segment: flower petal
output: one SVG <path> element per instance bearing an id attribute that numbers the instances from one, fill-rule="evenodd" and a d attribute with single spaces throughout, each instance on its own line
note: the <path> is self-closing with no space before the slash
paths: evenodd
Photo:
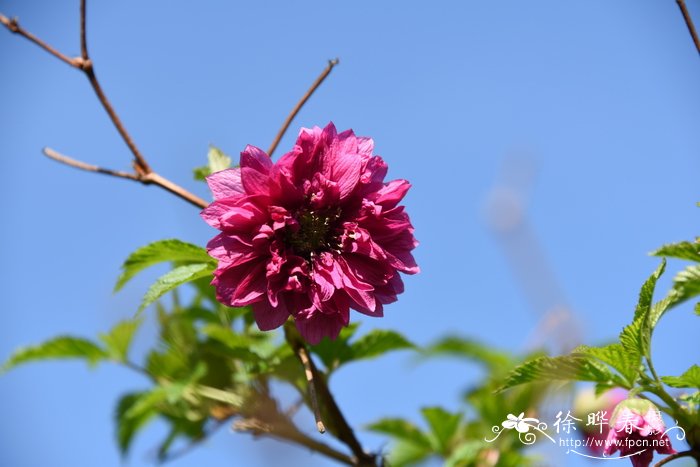
<path id="1" fill-rule="evenodd" d="M 260 149 L 249 144 L 240 155 L 241 180 L 246 192 L 250 195 L 269 195 L 270 191 L 269 187 L 270 183 L 270 178 L 269 173 L 273 165 L 268 155 Z"/>
<path id="2" fill-rule="evenodd" d="M 260 330 L 265 331 L 275 329 L 281 326 L 286 322 L 290 315 L 283 301 L 281 301 L 277 307 L 272 307 L 266 299 L 252 304 L 252 306 L 255 320 Z"/>
<path id="3" fill-rule="evenodd" d="M 215 200 L 226 198 L 238 198 L 246 194 L 241 181 L 241 172 L 240 168 L 232 168 L 213 173 L 205 178 Z"/>

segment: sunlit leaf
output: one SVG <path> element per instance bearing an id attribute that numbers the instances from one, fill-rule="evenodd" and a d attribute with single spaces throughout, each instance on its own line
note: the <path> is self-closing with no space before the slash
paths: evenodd
<path id="1" fill-rule="evenodd" d="M 108 358 L 108 353 L 92 341 L 81 338 L 66 336 L 61 336 L 37 345 L 20 348 L 3 364 L 2 371 L 6 371 L 19 365 L 24 363 L 36 361 L 56 359 L 81 359 L 92 365 L 100 361 Z"/>
<path id="2" fill-rule="evenodd" d="M 450 449 L 451 442 L 456 434 L 462 417 L 460 413 L 453 414 L 440 407 L 428 407 L 422 409 L 422 413 L 430 428 L 432 434 L 436 442 L 435 450 L 446 456 Z"/>
<path id="3" fill-rule="evenodd" d="M 662 247 L 651 253 L 651 255 L 677 258 L 700 262 L 700 243 L 684 241 L 678 243 L 663 245 Z"/>
<path id="4" fill-rule="evenodd" d="M 428 450 L 432 450 L 432 446 L 429 437 L 426 435 L 412 423 L 406 420 L 398 418 L 383 418 L 365 427 L 371 431 L 385 434 L 394 438 L 402 440 L 414 445 L 422 447 Z"/>
<path id="5" fill-rule="evenodd" d="M 122 266 L 122 273 L 118 279 L 115 287 L 115 291 L 119 290 L 132 278 L 142 270 L 159 263 L 166 262 L 176 262 L 180 264 L 202 263 L 213 262 L 213 259 L 207 254 L 206 250 L 198 246 L 175 239 L 168 239 L 155 242 L 140 248 L 133 252 L 127 259 Z"/>
<path id="6" fill-rule="evenodd" d="M 141 324 L 141 320 L 136 319 L 122 321 L 115 326 L 108 332 L 100 335 L 100 339 L 105 345 L 111 359 L 119 362 L 123 362 L 127 361 L 128 354 L 130 346 L 136 332 Z"/>
<path id="7" fill-rule="evenodd" d="M 700 388 L 700 366 L 696 365 L 693 365 L 680 376 L 667 376 L 661 377 L 662 380 L 666 385 L 677 388 Z"/>
<path id="8" fill-rule="evenodd" d="M 183 284 L 193 280 L 211 275 L 214 268 L 211 263 L 196 263 L 176 267 L 172 270 L 159 278 L 149 289 L 145 295 L 138 311 L 140 312 L 153 302 L 157 300 L 166 293 Z"/>
<path id="9" fill-rule="evenodd" d="M 508 376 L 499 390 L 500 391 L 528 382 L 557 380 L 562 381 L 590 381 L 604 383 L 616 383 L 625 384 L 604 365 L 591 357 L 583 355 L 567 355 L 555 357 L 540 357 L 522 364 L 515 368 Z"/>

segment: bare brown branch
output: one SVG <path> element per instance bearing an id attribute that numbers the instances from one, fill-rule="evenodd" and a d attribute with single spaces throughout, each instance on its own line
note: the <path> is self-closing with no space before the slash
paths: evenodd
<path id="1" fill-rule="evenodd" d="M 291 124 L 293 120 L 304 105 L 331 72 L 334 67 L 339 63 L 339 59 L 328 60 L 328 65 L 318 77 L 292 110 L 284 122 L 267 152 L 269 156 L 272 156 L 282 138 Z"/>
<path id="2" fill-rule="evenodd" d="M 233 425 L 234 430 L 240 432 L 247 432 L 257 436 L 266 436 L 297 444 L 324 455 L 346 465 L 356 465 L 355 459 L 335 449 L 324 443 L 314 439 L 300 431 L 290 422 L 281 418 L 276 420 L 272 423 L 252 418 L 237 420 Z"/>
<path id="3" fill-rule="evenodd" d="M 81 55 L 82 59 L 86 61 L 89 59 L 87 48 L 86 29 L 86 0 L 80 0 L 80 33 Z"/>
<path id="4" fill-rule="evenodd" d="M 45 148 L 43 152 L 48 157 L 63 164 L 85 171 L 98 173 L 131 180 L 139 182 L 145 185 L 156 185 L 172 193 L 190 203 L 200 208 L 205 208 L 209 203 L 167 179 L 154 172 L 143 175 L 136 173 L 131 173 L 104 168 L 75 159 L 64 155 L 50 148 Z"/>
<path id="5" fill-rule="evenodd" d="M 124 178 L 136 181 L 141 181 L 137 175 L 130 173 L 104 168 L 77 160 L 59 153 L 48 147 L 43 150 L 44 155 L 60 163 L 85 171 L 94 172 L 117 177 Z"/>
<path id="6" fill-rule="evenodd" d="M 154 172 L 146 161 L 108 99 L 95 73 L 92 61 L 88 53 L 86 33 L 86 0 L 81 0 L 80 7 L 80 34 L 81 56 L 73 58 L 69 57 L 20 26 L 16 19 L 10 19 L 0 13 L 0 22 L 11 32 L 24 37 L 70 66 L 79 69 L 85 74 L 98 98 L 113 124 L 132 153 L 134 158 L 134 173 L 129 173 L 103 168 L 64 156 L 50 149 L 43 151 L 47 156 L 59 162 L 84 170 L 138 181 L 146 185 L 153 184 L 161 187 L 194 205 L 200 208 L 206 207 L 209 203 L 169 180 Z"/>
<path id="7" fill-rule="evenodd" d="M 20 26 L 17 18 L 10 19 L 0 13 L 0 23 L 4 25 L 8 30 L 25 38 L 37 45 L 52 55 L 69 65 L 76 68 L 80 68 L 79 62 L 74 58 L 70 58 L 31 33 Z"/>
<path id="8" fill-rule="evenodd" d="M 689 12 L 686 5 L 685 0 L 676 0 L 677 5 L 680 9 L 689 32 L 697 50 L 700 54 L 700 39 L 696 30 Z"/>

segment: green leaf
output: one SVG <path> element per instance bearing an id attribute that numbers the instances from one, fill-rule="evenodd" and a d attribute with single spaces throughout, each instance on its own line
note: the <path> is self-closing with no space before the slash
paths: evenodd
<path id="1" fill-rule="evenodd" d="M 466 465 L 477 465 L 477 457 L 481 451 L 485 446 L 485 442 L 480 440 L 469 440 L 461 444 L 456 448 L 445 462 L 445 467 L 462 467 Z"/>
<path id="2" fill-rule="evenodd" d="M 208 154 L 208 165 L 200 167 L 194 169 L 193 173 L 196 180 L 204 180 L 209 175 L 216 172 L 227 169 L 231 166 L 231 158 L 227 156 L 224 152 L 214 146 L 210 146 Z"/>
<path id="3" fill-rule="evenodd" d="M 333 340 L 328 339 L 324 339 L 318 344 L 310 346 L 312 352 L 319 356 L 325 367 L 330 371 L 334 370 L 343 363 L 352 359 L 352 355 L 349 341 L 355 334 L 359 326 L 359 323 L 351 323 L 346 327 L 342 328 L 337 338 Z"/>
<path id="4" fill-rule="evenodd" d="M 700 302 L 696 303 L 695 308 L 694 306 L 694 311 L 696 315 L 700 316 Z"/>
<path id="5" fill-rule="evenodd" d="M 340 336 L 335 340 L 324 339 L 321 343 L 311 346 L 311 350 L 320 357 L 327 369 L 331 371 L 348 362 L 373 358 L 388 352 L 405 349 L 415 349 L 415 345 L 397 332 L 385 330 L 373 330 L 351 343 L 349 341 L 353 336 L 357 327 L 352 325 L 341 330 Z"/>
<path id="6" fill-rule="evenodd" d="M 504 383 L 497 391 L 502 391 L 521 384 L 536 381 L 548 381 L 552 380 L 569 381 L 591 381 L 601 383 L 624 383 L 605 366 L 591 357 L 583 355 L 569 355 L 554 357 L 540 357 L 522 364 L 511 371 Z"/>
<path id="7" fill-rule="evenodd" d="M 420 465 L 422 461 L 433 454 L 431 449 L 413 444 L 405 441 L 399 441 L 393 444 L 387 457 L 387 461 L 385 465 L 393 467 L 402 467 Z"/>
<path id="8" fill-rule="evenodd" d="M 678 304 L 694 297 L 700 294 L 700 265 L 692 265 L 678 273 L 674 278 L 674 284 L 673 289 L 676 293 L 674 304 Z"/>
<path id="9" fill-rule="evenodd" d="M 3 364 L 2 371 L 4 372 L 26 362 L 56 359 L 72 359 L 74 358 L 86 360 L 88 364 L 93 365 L 108 357 L 107 352 L 93 342 L 86 339 L 67 336 L 61 336 L 37 345 L 20 348 Z"/>
<path id="10" fill-rule="evenodd" d="M 700 243 L 684 241 L 677 243 L 664 245 L 660 248 L 649 254 L 656 256 L 670 257 L 700 262 Z"/>
<path id="11" fill-rule="evenodd" d="M 140 248 L 131 254 L 122 266 L 122 273 L 119 278 L 115 287 L 115 292 L 120 290 L 126 283 L 142 270 L 159 263 L 164 262 L 176 262 L 180 264 L 201 263 L 212 263 L 215 261 L 207 254 L 206 250 L 198 246 L 175 239 L 169 239 L 155 242 Z"/>
<path id="12" fill-rule="evenodd" d="M 593 357 L 609 365 L 618 371 L 626 379 L 628 383 L 625 387 L 630 388 L 637 379 L 640 367 L 639 362 L 631 358 L 622 345 L 618 343 L 614 343 L 603 347 L 596 347 L 580 346 L 571 351 L 572 355 L 581 354 Z"/>
<path id="13" fill-rule="evenodd" d="M 497 370 L 508 367 L 512 364 L 512 358 L 506 354 L 474 340 L 457 336 L 448 336 L 423 349 L 422 354 L 427 356 L 442 355 L 453 355 L 458 357 L 462 357 L 479 362 L 483 364 L 490 369 Z"/>
<path id="14" fill-rule="evenodd" d="M 141 323 L 139 319 L 123 320 L 115 326 L 107 333 L 99 335 L 100 339 L 105 345 L 110 358 L 118 362 L 127 362 L 129 349 L 134 336 Z"/>
<path id="15" fill-rule="evenodd" d="M 421 410 L 421 411 L 430 428 L 436 443 L 435 450 L 445 456 L 448 455 L 451 443 L 457 432 L 462 415 L 458 413 L 454 415 L 440 407 L 428 407 Z"/>
<path id="16" fill-rule="evenodd" d="M 700 366 L 694 365 L 679 377 L 673 376 L 667 376 L 661 377 L 662 380 L 666 385 L 677 388 L 700 388 Z"/>
<path id="17" fill-rule="evenodd" d="M 118 402 L 115 414 L 115 419 L 117 427 L 117 438 L 119 447 L 123 456 L 127 454 L 132 441 L 136 433 L 158 413 L 152 391 L 146 392 L 136 392 L 127 394 L 121 397 Z"/>
<path id="18" fill-rule="evenodd" d="M 654 326 L 659 319 L 654 320 L 651 315 L 652 313 L 663 313 L 663 311 L 656 310 L 652 311 L 652 302 L 656 283 L 664 271 L 666 262 L 663 258 L 661 263 L 654 272 L 645 282 L 641 288 L 637 305 L 635 311 L 633 322 L 624 328 L 619 337 L 621 344 L 628 355 L 630 363 L 634 368 L 638 368 L 641 362 L 642 356 L 649 356 L 650 349 L 651 335 L 653 330 L 652 321 L 654 321 Z"/>
<path id="19" fill-rule="evenodd" d="M 413 424 L 406 420 L 398 418 L 383 418 L 365 427 L 371 431 L 385 434 L 397 439 L 402 440 L 414 445 L 430 450 L 432 449 L 430 439 Z"/>
<path id="20" fill-rule="evenodd" d="M 197 263 L 195 264 L 190 264 L 177 267 L 159 278 L 149 289 L 145 295 L 137 313 L 142 311 L 149 305 L 171 290 L 183 284 L 212 274 L 214 267 L 211 263 Z"/>
<path id="21" fill-rule="evenodd" d="M 649 312 L 653 300 L 653 296 L 656 284 L 658 280 L 664 272 L 666 264 L 666 260 L 662 259 L 661 263 L 648 279 L 644 283 L 640 291 L 637 306 L 636 306 L 634 318 L 636 319 L 645 317 Z"/>
<path id="22" fill-rule="evenodd" d="M 351 360 L 356 360 L 372 358 L 390 351 L 405 349 L 414 349 L 415 345 L 409 341 L 400 334 L 396 332 L 387 330 L 373 330 L 363 336 L 350 345 L 352 355 Z"/>

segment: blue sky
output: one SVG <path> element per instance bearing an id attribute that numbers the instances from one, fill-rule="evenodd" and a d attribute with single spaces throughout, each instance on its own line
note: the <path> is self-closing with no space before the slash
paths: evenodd
<path id="1" fill-rule="evenodd" d="M 204 163 L 209 143 L 235 155 L 248 144 L 267 147 L 290 109 L 331 57 L 342 62 L 299 115 L 277 153 L 292 145 L 299 127 L 334 123 L 375 139 L 377 151 L 390 164 L 389 178 L 407 178 L 414 186 L 405 201 L 421 244 L 415 253 L 423 273 L 407 279 L 406 293 L 377 321 L 355 313 L 363 329 L 394 328 L 421 345 L 455 331 L 513 351 L 528 350 L 544 309 L 564 302 L 576 314 L 577 330 L 555 335 L 568 344 L 604 342 L 630 320 L 639 287 L 659 262 L 646 253 L 665 243 L 697 236 L 700 157 L 700 62 L 674 1 L 415 2 L 179 2 L 90 2 L 88 38 L 98 77 L 137 143 L 155 170 L 205 197 L 207 187 L 191 180 L 191 168 Z M 18 347 L 61 334 L 93 336 L 134 313 L 141 295 L 161 270 L 150 271 L 116 296 L 111 292 L 122 260 L 135 248 L 158 239 L 175 237 L 203 245 L 214 233 L 190 206 L 159 189 L 77 171 L 41 157 L 44 145 L 89 162 L 128 170 L 129 154 L 82 75 L 4 30 L 0 32 L 0 119 L 3 229 L 0 234 L 4 322 L 0 330 L 1 359 Z M 6 418 L 0 429 L 0 465 L 120 466 L 111 414 L 118 394 L 147 386 L 145 380 L 120 368 L 105 366 L 93 371 L 78 363 L 47 363 L 24 367 L 0 378 L 0 409 Z M 380 360 L 350 365 L 336 376 L 332 387 L 352 423 L 358 427 L 386 414 L 414 417 L 422 405 L 440 404 L 457 410 L 460 392 L 480 376 L 470 365 L 448 361 L 416 366 L 408 354 L 395 354 Z M 293 465 L 328 465 L 327 461 L 297 448 L 221 431 L 211 441 L 171 465 L 269 465 L 282 456 Z M 0 1 L 0 10 L 68 54 L 78 54 L 78 2 Z M 658 329 L 653 343 L 658 372 L 671 375 L 698 361 L 698 320 L 686 306 L 670 312 Z M 495 194 L 506 192 L 521 203 L 531 239 L 498 236 L 488 222 Z M 165 428 L 156 424 L 135 443 L 128 465 L 150 465 L 149 452 Z M 136 353 L 147 350 L 154 332 L 149 325 L 137 338 Z M 359 432 L 368 449 L 380 449 L 383 438 Z M 552 465 L 590 465 L 558 453 Z M 689 7 L 700 23 L 700 3 L 690 0 Z M 682 266 L 671 261 L 670 273 Z"/>

